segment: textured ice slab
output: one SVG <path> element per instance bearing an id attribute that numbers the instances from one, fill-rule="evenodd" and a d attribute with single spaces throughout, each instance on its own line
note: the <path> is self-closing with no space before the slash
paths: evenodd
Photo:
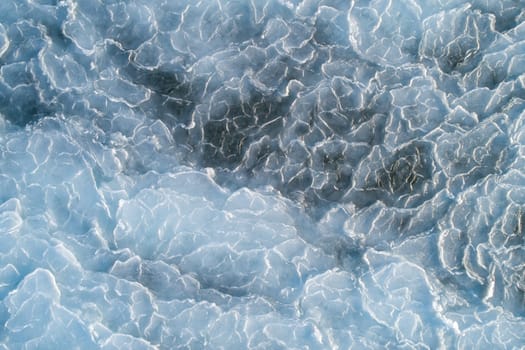
<path id="1" fill-rule="evenodd" d="M 0 3 L 0 349 L 386 349 L 515 349 L 525 347 L 525 173 L 525 5 L 522 1 L 312 0 L 231 1 L 89 0 L 5 0 Z"/>

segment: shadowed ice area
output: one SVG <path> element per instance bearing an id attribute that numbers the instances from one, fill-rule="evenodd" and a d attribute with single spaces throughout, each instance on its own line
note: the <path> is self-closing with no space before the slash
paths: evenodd
<path id="1" fill-rule="evenodd" d="M 517 349 L 525 347 L 525 2 L 520 0 L 303 0 L 1 0 L 0 5 L 0 349 Z"/>

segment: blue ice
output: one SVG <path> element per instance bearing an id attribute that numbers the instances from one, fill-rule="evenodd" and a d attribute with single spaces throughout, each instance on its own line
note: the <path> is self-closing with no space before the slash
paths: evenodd
<path id="1" fill-rule="evenodd" d="M 0 349 L 517 349 L 525 347 L 525 5 L 524 1 L 302 0 L 180 0 L 3 0 L 0 5 Z"/>

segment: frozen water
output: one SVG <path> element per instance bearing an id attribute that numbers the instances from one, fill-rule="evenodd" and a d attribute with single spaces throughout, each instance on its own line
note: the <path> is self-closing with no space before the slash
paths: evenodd
<path id="1" fill-rule="evenodd" d="M 0 4 L 0 349 L 398 349 L 516 349 L 525 347 L 525 5 L 524 1 L 312 0 L 233 1 L 229 0 L 96 0 L 3 0 Z"/>

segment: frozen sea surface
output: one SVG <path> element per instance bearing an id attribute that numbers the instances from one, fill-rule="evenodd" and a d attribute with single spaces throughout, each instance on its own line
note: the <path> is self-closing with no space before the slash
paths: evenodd
<path id="1" fill-rule="evenodd" d="M 1 0 L 0 5 L 0 349 L 521 349 L 525 348 L 525 4 L 522 0 L 427 1 L 409 0 L 215 0 Z"/>

